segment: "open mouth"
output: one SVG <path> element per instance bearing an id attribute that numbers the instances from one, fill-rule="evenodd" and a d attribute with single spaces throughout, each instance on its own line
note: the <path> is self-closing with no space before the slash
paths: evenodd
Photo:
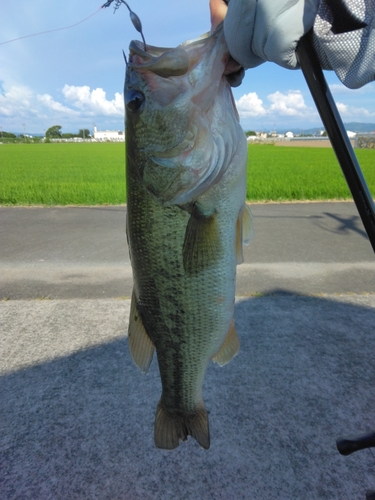
<path id="1" fill-rule="evenodd" d="M 136 40 L 132 40 L 129 47 L 130 57 L 130 62 L 132 62 L 132 57 L 137 55 L 143 59 L 141 60 L 151 60 L 157 58 L 161 56 L 165 53 L 173 49 L 170 48 L 158 47 L 148 45 L 144 46 L 143 42 Z"/>
<path id="2" fill-rule="evenodd" d="M 181 46 L 174 48 L 163 48 L 146 45 L 147 52 L 143 47 L 143 43 L 138 41 L 131 41 L 129 48 L 130 53 L 129 58 L 129 67 L 138 70 L 145 70 L 150 71 L 164 78 L 167 78 L 171 76 L 180 76 L 186 74 L 189 68 L 189 58 L 187 53 Z"/>

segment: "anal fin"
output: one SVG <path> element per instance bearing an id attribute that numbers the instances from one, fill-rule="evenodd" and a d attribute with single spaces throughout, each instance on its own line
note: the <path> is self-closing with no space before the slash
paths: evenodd
<path id="1" fill-rule="evenodd" d="M 212 360 L 220 366 L 223 366 L 231 361 L 231 359 L 237 355 L 239 351 L 240 344 L 238 336 L 234 324 L 234 320 L 232 320 L 229 330 L 225 339 L 221 347 L 217 353 L 213 356 Z"/>
<path id="2" fill-rule="evenodd" d="M 203 213 L 197 203 L 193 208 L 191 215 L 186 228 L 185 237 L 183 247 L 183 263 L 185 271 L 190 274 L 196 274 L 217 261 L 221 253 L 222 248 L 217 221 L 217 217 L 215 213 L 207 215 Z"/>
<path id="3" fill-rule="evenodd" d="M 143 373 L 147 372 L 152 360 L 153 354 L 155 348 L 144 327 L 140 316 L 138 312 L 135 295 L 133 290 L 131 302 L 128 332 L 128 343 L 131 355 L 135 363 Z"/>
<path id="4" fill-rule="evenodd" d="M 207 412 L 204 406 L 203 402 L 192 413 L 173 412 L 169 411 L 165 406 L 162 401 L 159 401 L 156 414 L 154 429 L 154 438 L 155 444 L 158 448 L 171 450 L 177 448 L 180 440 L 186 441 L 189 435 L 196 439 L 200 446 L 205 449 L 210 448 L 210 439 L 208 417 Z"/>

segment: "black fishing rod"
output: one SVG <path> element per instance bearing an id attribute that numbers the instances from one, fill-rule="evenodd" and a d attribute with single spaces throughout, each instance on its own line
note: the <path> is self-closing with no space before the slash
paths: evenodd
<path id="1" fill-rule="evenodd" d="M 337 158 L 343 172 L 373 249 L 375 253 L 375 205 L 348 136 L 325 78 L 312 42 L 312 32 L 309 32 L 300 39 L 297 49 L 297 56 L 303 73 Z"/>
<path id="2" fill-rule="evenodd" d="M 375 209 L 374 202 L 365 180 L 337 108 L 326 81 L 313 45 L 312 30 L 301 38 L 297 48 L 297 54 L 301 68 L 336 155 L 354 200 L 373 249 L 375 253 Z M 346 438 L 339 438 L 336 442 L 337 449 L 341 455 L 348 455 L 356 451 L 375 447 L 375 431 L 363 435 Z M 367 490 L 366 495 L 366 500 L 375 500 L 375 490 Z M 334 6 L 338 5 L 338 0 L 331 0 Z"/>

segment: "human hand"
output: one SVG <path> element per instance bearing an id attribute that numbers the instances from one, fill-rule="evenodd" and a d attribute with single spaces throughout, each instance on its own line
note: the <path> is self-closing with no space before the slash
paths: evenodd
<path id="1" fill-rule="evenodd" d="M 215 29 L 224 19 L 228 9 L 227 5 L 228 1 L 222 0 L 210 0 L 209 4 L 211 16 L 211 31 L 212 33 Z M 226 75 L 228 81 L 233 88 L 240 85 L 243 79 L 244 75 L 244 71 L 241 65 L 239 64 L 231 57 L 228 62 L 225 69 L 224 75 Z"/>
<path id="2" fill-rule="evenodd" d="M 301 37 L 313 27 L 320 0 L 296 0 L 292 2 L 288 0 L 230 0 L 224 23 L 224 31 L 229 50 L 233 58 L 237 60 L 243 67 L 248 68 L 254 67 L 266 61 L 272 61 L 286 68 L 294 69 L 299 67 L 295 51 Z M 210 0 L 216 5 L 220 0 Z"/>
<path id="3" fill-rule="evenodd" d="M 214 31 L 215 29 L 224 19 L 228 9 L 227 4 L 224 0 L 210 0 L 209 5 L 211 17 L 211 31 Z"/>

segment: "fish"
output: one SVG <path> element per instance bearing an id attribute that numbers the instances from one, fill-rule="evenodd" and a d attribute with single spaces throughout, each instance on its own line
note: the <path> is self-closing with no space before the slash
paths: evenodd
<path id="1" fill-rule="evenodd" d="M 156 350 L 162 386 L 162 393 L 157 407 L 154 428 L 154 441 L 157 448 L 172 450 L 191 435 L 204 450 L 210 447 L 209 421 L 202 395 L 202 384 L 210 359 L 222 367 L 238 353 L 239 341 L 233 320 L 235 295 L 236 265 L 243 261 L 243 243 L 251 237 L 251 214 L 245 202 L 246 190 L 247 142 L 240 123 L 231 89 L 225 75 L 225 69 L 230 58 L 221 24 L 214 32 L 172 48 L 160 48 L 133 41 L 129 47 L 124 93 L 126 116 L 126 138 L 127 236 L 134 283 L 131 302 L 128 332 L 128 343 L 132 359 L 142 372 L 146 374 Z"/>

